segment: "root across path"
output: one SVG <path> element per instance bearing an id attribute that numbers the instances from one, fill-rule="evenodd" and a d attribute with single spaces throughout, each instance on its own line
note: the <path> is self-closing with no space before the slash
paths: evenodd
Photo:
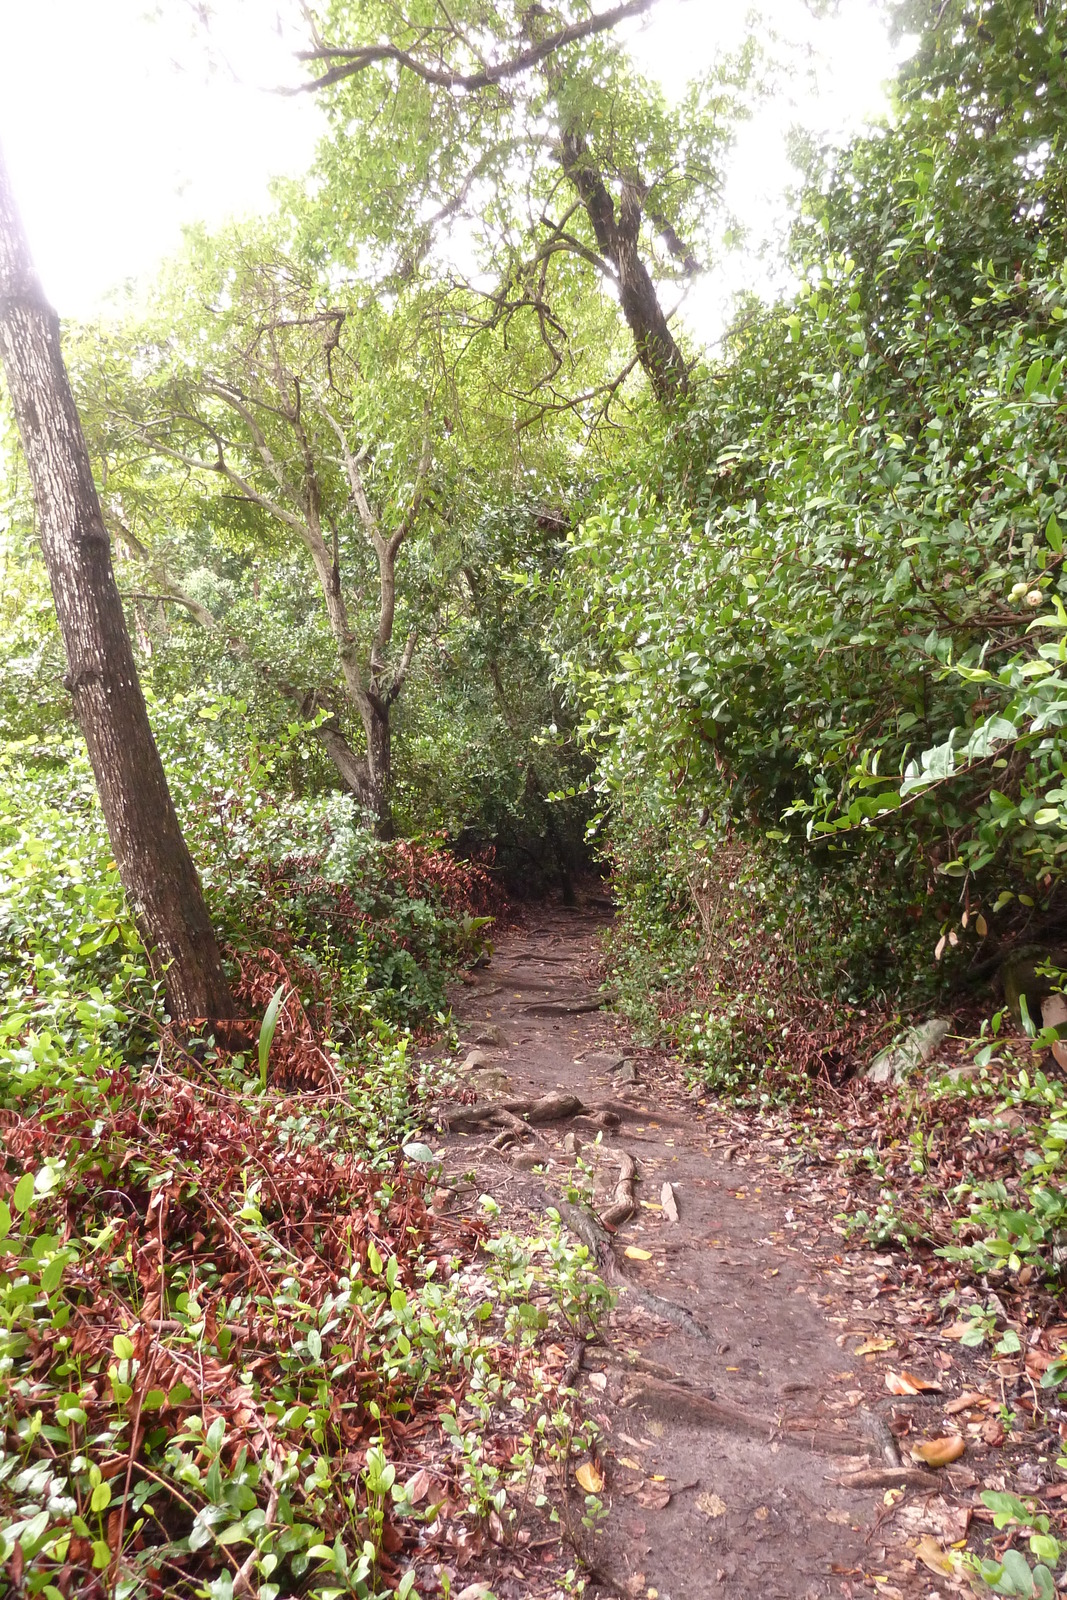
<path id="1" fill-rule="evenodd" d="M 454 1005 L 466 1051 L 464 1102 L 438 1108 L 458 1172 L 472 1167 L 512 1220 L 555 1205 L 619 1296 L 598 1342 L 578 1349 L 568 1375 L 600 1429 L 609 1520 L 598 1541 L 592 1592 L 615 1597 L 657 1596 L 659 1600 L 815 1600 L 819 1597 L 941 1593 L 918 1567 L 913 1587 L 887 1578 L 879 1530 L 890 1498 L 940 1494 L 948 1480 L 902 1459 L 876 1399 L 863 1395 L 842 1332 L 849 1318 L 793 1237 L 773 1196 L 745 1186 L 676 1073 L 651 1052 L 636 1051 L 622 1021 L 603 1009 L 596 985 L 597 936 L 605 916 L 599 911 L 543 911 L 503 938 L 490 964 L 456 988 Z M 500 1585 L 501 1600 L 538 1592 L 530 1587 Z M 579 1183 L 589 1186 L 580 1204 L 572 1199 Z"/>

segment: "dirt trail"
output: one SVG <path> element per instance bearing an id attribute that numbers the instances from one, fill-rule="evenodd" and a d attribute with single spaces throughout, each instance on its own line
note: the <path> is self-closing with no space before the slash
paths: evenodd
<path id="1" fill-rule="evenodd" d="M 491 964 L 455 993 L 462 1038 L 485 1058 L 467 1068 L 480 1099 L 571 1093 L 590 1106 L 613 1100 L 625 1112 L 619 1128 L 604 1132 L 595 1206 L 608 1205 L 619 1173 L 613 1150 L 627 1150 L 637 1161 L 636 1215 L 619 1226 L 610 1250 L 624 1286 L 604 1340 L 615 1361 L 591 1355 L 579 1380 L 588 1410 L 602 1425 L 610 1520 L 597 1545 L 601 1593 L 678 1600 L 789 1600 L 877 1593 L 878 1540 L 869 1538 L 883 1505 L 883 1488 L 843 1488 L 837 1481 L 846 1471 L 886 1466 L 887 1430 L 848 1390 L 848 1357 L 836 1341 L 846 1319 L 829 1320 L 825 1281 L 795 1242 L 781 1198 L 745 1182 L 682 1087 L 632 1048 L 623 1023 L 600 1010 L 567 1010 L 590 1002 L 602 910 L 534 912 L 527 927 L 501 938 Z M 551 1148 L 544 1178 L 528 1169 L 546 1150 L 512 1161 L 495 1152 L 479 1162 L 479 1181 L 510 1209 L 559 1204 L 562 1180 L 574 1158 L 563 1142 L 576 1123 L 561 1120 L 538 1130 Z M 686 1377 L 688 1389 L 619 1366 L 618 1358 L 632 1352 Z M 679 1214 L 676 1224 L 659 1210 L 663 1181 L 672 1183 Z M 456 1155 L 488 1138 L 484 1131 L 452 1135 Z M 626 1246 L 650 1253 L 647 1260 L 626 1257 Z"/>

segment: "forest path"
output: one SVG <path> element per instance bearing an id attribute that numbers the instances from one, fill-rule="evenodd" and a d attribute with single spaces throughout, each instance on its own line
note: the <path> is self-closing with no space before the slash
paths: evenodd
<path id="1" fill-rule="evenodd" d="M 855 1386 L 843 1330 L 856 1331 L 831 1287 L 785 1197 L 775 1193 L 756 1153 L 718 1149 L 703 1110 L 685 1093 L 675 1064 L 634 1047 L 623 1020 L 596 1009 L 568 1011 L 566 1007 L 595 1003 L 597 942 L 607 914 L 599 905 L 579 911 L 533 910 L 526 926 L 501 936 L 490 964 L 457 987 L 453 1003 L 470 1059 L 465 1075 L 484 1098 L 536 1098 L 563 1091 L 591 1105 L 615 1102 L 624 1117 L 595 1150 L 596 1128 L 576 1131 L 597 1174 L 594 1207 L 610 1205 L 621 1149 L 637 1159 L 636 1215 L 621 1224 L 608 1251 L 624 1289 L 603 1335 L 605 1352 L 590 1351 L 578 1381 L 587 1411 L 599 1422 L 609 1521 L 597 1541 L 598 1594 L 682 1600 L 807 1600 L 828 1595 L 900 1594 L 873 1583 L 884 1554 L 869 1534 L 883 1508 L 883 1488 L 844 1488 L 836 1481 L 849 1470 L 885 1467 L 886 1429 Z M 563 1146 L 574 1120 L 539 1127 L 540 1141 L 513 1160 L 486 1147 L 486 1129 L 451 1135 L 450 1168 L 476 1167 L 479 1185 L 497 1197 L 511 1226 L 560 1202 L 575 1159 Z M 619 1365 L 632 1353 L 685 1376 L 689 1389 Z M 663 1182 L 673 1185 L 680 1220 L 670 1222 L 660 1207 Z M 531 1568 L 528 1587 L 496 1584 L 500 1596 L 536 1593 Z"/>

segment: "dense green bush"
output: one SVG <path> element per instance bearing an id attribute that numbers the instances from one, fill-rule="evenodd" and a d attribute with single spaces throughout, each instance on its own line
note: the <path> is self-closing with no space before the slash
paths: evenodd
<path id="1" fill-rule="evenodd" d="M 934 947 L 958 965 L 984 936 L 1009 938 L 1030 920 L 1058 916 L 1064 822 L 1065 641 L 1062 568 L 1067 506 L 1062 420 L 1067 324 L 1058 118 L 1065 106 L 1056 20 L 1013 0 L 943 7 L 902 81 L 892 126 L 831 157 L 810 179 L 792 256 L 802 286 L 788 303 L 739 318 L 723 365 L 701 375 L 686 415 L 657 431 L 640 470 L 620 473 L 575 535 L 564 627 L 582 646 L 560 660 L 595 748 L 623 883 L 634 875 L 652 830 L 693 878 L 724 848 L 743 854 L 720 911 L 745 940 L 753 926 L 794 939 L 812 991 L 849 1002 L 917 1000 L 938 985 Z M 724 968 L 720 1012 L 739 984 Z M 775 990 L 774 965 L 761 956 L 762 983 Z M 741 908 L 734 883 L 760 886 Z"/>

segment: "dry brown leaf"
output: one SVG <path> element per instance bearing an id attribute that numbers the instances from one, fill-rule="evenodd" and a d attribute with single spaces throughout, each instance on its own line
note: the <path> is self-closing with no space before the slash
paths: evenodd
<path id="1" fill-rule="evenodd" d="M 955 1574 L 957 1566 L 955 1558 L 941 1546 L 932 1535 L 927 1534 L 920 1539 L 915 1548 L 915 1553 L 923 1564 L 931 1571 L 941 1576 L 951 1576 Z"/>
<path id="2" fill-rule="evenodd" d="M 989 1397 L 979 1392 L 968 1390 L 955 1399 L 945 1404 L 943 1410 L 948 1415 L 955 1415 L 963 1411 L 980 1408 L 988 1408 L 994 1403 Z"/>
<path id="3" fill-rule="evenodd" d="M 647 1261 L 652 1259 L 652 1252 L 632 1245 L 626 1247 L 623 1254 L 630 1259 L 640 1261 Z"/>
<path id="4" fill-rule="evenodd" d="M 712 1519 L 716 1519 L 725 1515 L 727 1511 L 726 1503 L 716 1494 L 711 1491 L 700 1495 L 696 1502 L 698 1508 L 703 1514 Z"/>
<path id="5" fill-rule="evenodd" d="M 931 1466 L 940 1467 L 957 1460 L 965 1453 L 965 1440 L 958 1434 L 918 1443 L 910 1447 L 910 1453 L 913 1459 L 922 1461 Z"/>
<path id="6" fill-rule="evenodd" d="M 594 1463 L 590 1461 L 582 1463 L 576 1470 L 575 1477 L 578 1484 L 587 1494 L 598 1494 L 604 1489 L 604 1478 Z"/>
<path id="7" fill-rule="evenodd" d="M 431 1476 L 424 1467 L 418 1471 L 410 1478 L 405 1486 L 406 1495 L 411 1504 L 416 1505 L 428 1494 L 431 1483 Z"/>
<path id="8" fill-rule="evenodd" d="M 954 1340 L 958 1340 L 973 1329 L 974 1324 L 970 1321 L 956 1321 L 940 1330 L 942 1337 Z"/>
<path id="9" fill-rule="evenodd" d="M 879 1337 L 869 1339 L 859 1346 L 853 1354 L 862 1355 L 881 1353 L 889 1350 L 896 1345 L 896 1340 L 891 1337 Z"/>
<path id="10" fill-rule="evenodd" d="M 924 1379 L 906 1371 L 899 1372 L 887 1371 L 885 1375 L 885 1385 L 892 1394 L 900 1396 L 915 1396 L 925 1392 L 942 1392 L 942 1385 L 938 1382 Z"/>
<path id="11" fill-rule="evenodd" d="M 670 1491 L 654 1485 L 647 1485 L 638 1491 L 636 1497 L 637 1503 L 649 1509 L 662 1510 L 669 1504 L 671 1497 Z"/>

